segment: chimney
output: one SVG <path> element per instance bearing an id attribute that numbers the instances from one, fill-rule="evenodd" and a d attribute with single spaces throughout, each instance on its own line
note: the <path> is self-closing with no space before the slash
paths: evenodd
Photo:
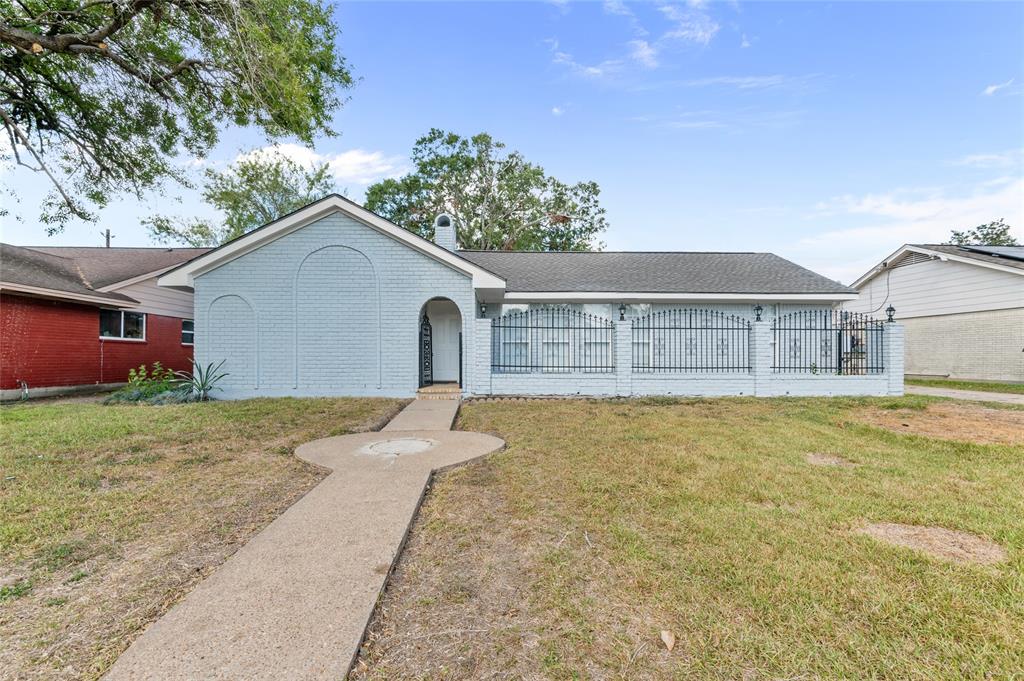
<path id="1" fill-rule="evenodd" d="M 454 220 L 448 215 L 443 213 L 438 215 L 434 222 L 434 230 L 435 228 L 434 240 L 436 244 L 448 250 L 453 252 L 457 250 L 457 243 L 456 230 Z"/>

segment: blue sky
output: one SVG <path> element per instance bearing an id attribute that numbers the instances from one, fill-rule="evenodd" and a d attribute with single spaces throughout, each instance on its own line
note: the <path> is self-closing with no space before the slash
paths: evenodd
<path id="1" fill-rule="evenodd" d="M 536 2 L 532 3 L 346 3 L 336 6 L 340 48 L 360 80 L 335 122 L 341 136 L 319 141 L 314 151 L 285 146 L 295 158 L 327 160 L 350 197 L 361 201 L 367 182 L 404 172 L 413 141 L 433 126 L 468 134 L 485 130 L 565 181 L 596 180 L 612 226 L 603 241 L 615 250 L 769 250 L 847 283 L 904 242 L 943 241 L 950 232 L 1003 216 L 1024 240 L 1024 3 L 702 3 Z M 193 196 L 172 188 L 165 196 L 116 202 L 97 225 L 72 224 L 58 237 L 49 238 L 33 218 L 45 185 L 39 177 L 21 169 L 0 175 L 22 198 L 2 224 L 3 240 L 19 244 L 100 244 L 99 230 L 110 227 L 119 246 L 150 244 L 137 218 L 150 212 L 209 213 Z M 205 163 L 222 164 L 268 142 L 252 131 L 230 130 Z"/>

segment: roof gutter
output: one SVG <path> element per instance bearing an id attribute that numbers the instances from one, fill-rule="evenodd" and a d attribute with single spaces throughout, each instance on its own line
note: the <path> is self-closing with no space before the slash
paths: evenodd
<path id="1" fill-rule="evenodd" d="M 0 282 L 0 291 L 6 291 L 39 297 L 89 303 L 108 307 L 125 308 L 135 307 L 140 303 L 133 299 L 123 300 L 102 296 L 94 296 L 20 284 L 4 282 Z"/>
<path id="2" fill-rule="evenodd" d="M 712 300 L 736 302 L 811 302 L 856 300 L 860 294 L 856 292 L 840 293 L 700 293 L 675 292 L 663 293 L 621 291 L 617 292 L 514 292 L 505 292 L 504 302 L 533 302 L 540 301 L 563 302 L 616 302 L 631 303 Z"/>

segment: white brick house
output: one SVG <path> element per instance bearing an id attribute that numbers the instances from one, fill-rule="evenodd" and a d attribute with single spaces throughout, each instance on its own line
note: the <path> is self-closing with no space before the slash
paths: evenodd
<path id="1" fill-rule="evenodd" d="M 868 314 L 892 304 L 898 311 L 898 317 L 905 327 L 906 371 L 907 375 L 1024 382 L 1024 247 L 1004 247 L 909 244 L 903 246 L 853 283 L 860 296 L 843 304 L 844 309 Z"/>
<path id="2" fill-rule="evenodd" d="M 902 394 L 902 341 L 900 325 L 835 315 L 837 304 L 857 297 L 854 291 L 769 253 L 546 253 L 457 251 L 454 224 L 444 215 L 435 223 L 436 243 L 406 231 L 340 196 L 329 196 L 163 274 L 158 284 L 195 292 L 196 356 L 201 364 L 224 361 L 226 397 L 345 395 L 411 396 L 430 383 L 458 385 L 464 395 L 509 394 L 676 395 Z"/>

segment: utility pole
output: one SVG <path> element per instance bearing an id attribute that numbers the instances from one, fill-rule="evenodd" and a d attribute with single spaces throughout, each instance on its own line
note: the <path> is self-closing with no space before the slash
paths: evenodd
<path id="1" fill-rule="evenodd" d="M 103 232 L 101 232 L 101 236 L 105 236 L 105 244 L 106 248 L 111 248 L 111 239 L 114 238 L 111 234 L 110 229 L 108 228 Z"/>

